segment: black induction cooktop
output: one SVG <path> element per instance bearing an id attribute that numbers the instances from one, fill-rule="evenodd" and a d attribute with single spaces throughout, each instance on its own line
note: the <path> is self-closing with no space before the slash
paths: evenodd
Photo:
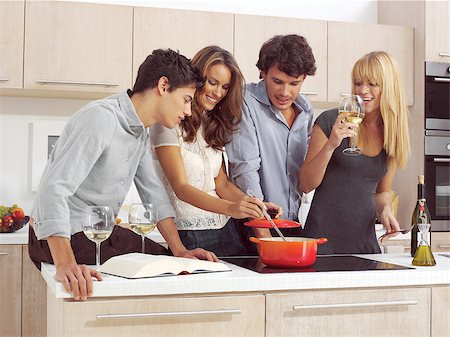
<path id="1" fill-rule="evenodd" d="M 222 260 L 247 269 L 260 273 L 282 273 L 305 272 L 321 272 L 344 271 L 355 271 L 378 270 L 402 270 L 415 269 L 390 263 L 382 262 L 350 255 L 321 255 L 317 257 L 315 264 L 309 267 L 299 268 L 279 268 L 269 267 L 263 264 L 258 257 L 252 256 L 241 256 L 220 258 Z"/>

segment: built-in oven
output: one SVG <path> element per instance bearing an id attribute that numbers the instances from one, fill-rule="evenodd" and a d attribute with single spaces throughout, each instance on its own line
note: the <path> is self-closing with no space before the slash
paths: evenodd
<path id="1" fill-rule="evenodd" d="M 433 231 L 450 231 L 450 63 L 425 62 L 425 69 L 425 167 L 424 171 L 425 175 L 426 189 L 425 193 L 431 215 Z"/>

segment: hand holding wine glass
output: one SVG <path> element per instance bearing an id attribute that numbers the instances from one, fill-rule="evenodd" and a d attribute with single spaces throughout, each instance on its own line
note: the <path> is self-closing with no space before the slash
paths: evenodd
<path id="1" fill-rule="evenodd" d="M 157 222 L 157 211 L 154 205 L 146 203 L 133 203 L 130 207 L 128 220 L 131 228 L 136 234 L 141 235 L 142 243 L 142 253 L 145 253 L 145 236 L 150 233 L 155 229 Z"/>
<path id="2" fill-rule="evenodd" d="M 362 98 L 358 95 L 344 94 L 340 101 L 338 110 L 340 115 L 344 115 L 347 122 L 353 123 L 359 125 L 362 121 L 365 115 L 364 107 Z M 356 146 L 354 137 L 350 137 L 350 147 L 343 150 L 343 153 L 347 155 L 354 156 L 360 155 L 362 153 L 362 149 Z M 353 129 L 356 133 L 357 128 Z"/>
<path id="3" fill-rule="evenodd" d="M 115 224 L 114 214 L 111 208 L 107 206 L 87 206 L 84 211 L 83 215 L 82 224 L 83 231 L 87 238 L 92 241 L 96 243 L 96 270 L 100 272 L 100 243 L 106 240 L 111 234 Z"/>

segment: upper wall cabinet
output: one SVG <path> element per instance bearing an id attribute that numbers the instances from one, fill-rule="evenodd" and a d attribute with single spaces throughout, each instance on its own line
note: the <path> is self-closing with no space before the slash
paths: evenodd
<path id="1" fill-rule="evenodd" d="M 317 70 L 315 76 L 307 77 L 301 89 L 301 93 L 305 94 L 313 101 L 327 101 L 326 85 L 327 77 L 327 25 L 326 21 L 307 20 L 275 17 L 245 15 L 235 14 L 235 28 L 234 32 L 235 46 L 234 54 L 247 82 L 255 82 L 259 81 L 259 71 L 256 65 L 258 58 L 260 49 L 263 43 L 275 35 L 296 34 L 300 35 L 306 38 L 311 47 L 316 60 Z"/>
<path id="2" fill-rule="evenodd" d="M 426 17 L 425 21 L 426 29 L 426 61 L 446 62 L 450 62 L 450 1 L 426 1 L 425 4 Z"/>
<path id="3" fill-rule="evenodd" d="M 179 52 L 189 58 L 193 57 L 197 51 L 209 45 L 217 45 L 231 52 L 233 51 L 233 28 L 234 14 L 167 9 L 135 7 L 134 10 L 134 37 L 133 60 L 133 79 L 136 78 L 138 68 L 145 59 L 155 49 L 164 48 L 169 48 L 181 51 Z"/>
<path id="4" fill-rule="evenodd" d="M 22 88 L 23 72 L 23 46 L 24 24 L 24 1 L 0 1 L 0 20 L 1 24 L 0 35 L 0 88 Z"/>
<path id="5" fill-rule="evenodd" d="M 338 22 L 328 22 L 328 101 L 333 102 L 337 102 L 343 93 L 350 93 L 351 89 L 351 71 L 354 64 L 358 59 L 367 53 L 379 50 L 383 50 L 392 54 L 397 60 L 399 65 L 408 105 L 413 105 L 414 73 L 414 37 L 412 28 L 396 26 L 350 23 Z"/>
<path id="6" fill-rule="evenodd" d="M 115 92 L 127 88 L 131 85 L 132 38 L 133 7 L 66 2 L 38 1 L 27 2 L 26 7 L 25 23 L 26 27 L 25 36 L 24 89 L 31 89 L 108 92 Z"/>

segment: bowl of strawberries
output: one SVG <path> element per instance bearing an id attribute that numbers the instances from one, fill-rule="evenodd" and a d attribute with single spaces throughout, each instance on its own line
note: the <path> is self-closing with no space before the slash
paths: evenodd
<path id="1" fill-rule="evenodd" d="M 26 225 L 29 220 L 29 216 L 25 216 L 23 209 L 14 204 L 10 207 L 4 206 L 0 206 L 0 233 L 11 233 L 16 231 L 20 229 Z"/>

